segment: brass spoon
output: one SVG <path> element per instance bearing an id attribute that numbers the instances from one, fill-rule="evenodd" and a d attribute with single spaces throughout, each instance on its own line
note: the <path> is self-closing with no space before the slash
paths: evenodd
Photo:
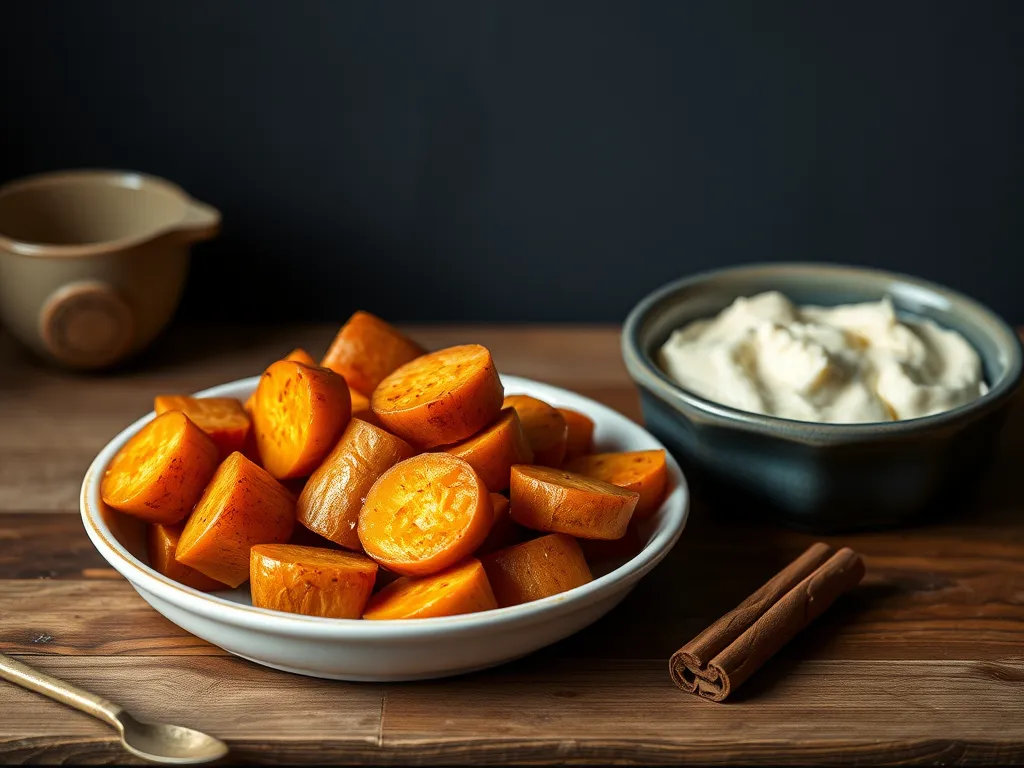
<path id="1" fill-rule="evenodd" d="M 149 723 L 137 720 L 118 705 L 30 667 L 5 655 L 0 653 L 0 677 L 82 711 L 115 727 L 120 735 L 123 746 L 134 755 L 155 762 L 177 764 L 190 764 L 210 762 L 226 755 L 229 749 L 222 741 L 199 731 L 180 726 Z"/>

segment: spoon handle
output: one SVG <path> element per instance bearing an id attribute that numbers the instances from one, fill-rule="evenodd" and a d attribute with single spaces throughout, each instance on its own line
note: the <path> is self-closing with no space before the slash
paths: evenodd
<path id="1" fill-rule="evenodd" d="M 121 707 L 96 695 L 37 670 L 10 657 L 0 653 L 0 677 L 28 689 L 44 695 L 64 704 L 80 710 L 108 723 L 120 730 L 121 726 L 118 716 L 122 711 Z"/>

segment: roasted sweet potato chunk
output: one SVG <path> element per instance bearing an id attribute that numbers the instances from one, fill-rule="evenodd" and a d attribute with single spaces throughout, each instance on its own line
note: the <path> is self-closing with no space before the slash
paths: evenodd
<path id="1" fill-rule="evenodd" d="M 380 476 L 369 492 L 359 516 L 358 535 L 365 552 L 386 568 L 402 575 L 417 576 L 438 572 L 471 555 L 485 539 L 492 526 L 494 515 L 492 500 L 482 481 L 465 460 L 443 453 L 427 453 L 399 462 Z"/>
<path id="2" fill-rule="evenodd" d="M 357 527 L 360 512 L 363 502 L 373 485 L 382 474 L 397 463 L 414 455 L 414 449 L 401 439 L 358 418 L 353 418 L 332 451 L 311 475 L 298 499 L 297 518 L 301 524 L 324 537 L 349 549 L 361 551 Z"/>
<path id="3" fill-rule="evenodd" d="M 565 457 L 568 443 L 568 426 L 564 417 L 558 410 L 543 401 L 527 395 L 510 395 L 504 399 L 504 407 L 514 408 L 517 412 L 534 455 L 533 464 L 556 467 L 561 465 Z"/>
<path id="4" fill-rule="evenodd" d="M 362 618 L 376 620 L 425 618 L 457 615 L 494 609 L 498 607 L 486 574 L 479 560 L 471 558 L 441 572 L 421 578 L 402 577 L 392 582 L 371 598 Z"/>
<path id="5" fill-rule="evenodd" d="M 201 429 L 206 432 L 217 446 L 222 458 L 235 451 L 241 451 L 245 446 L 251 427 L 251 420 L 240 401 L 234 398 L 208 397 L 199 398 L 185 395 L 160 395 L 154 399 L 154 410 L 158 415 L 174 409 L 183 412 Z"/>
<path id="6" fill-rule="evenodd" d="M 495 422 L 475 435 L 455 445 L 444 448 L 446 452 L 466 460 L 482 478 L 490 491 L 499 492 L 509 488 L 511 473 L 511 467 L 516 464 L 530 464 L 533 460 L 533 454 L 514 408 L 504 409 Z"/>
<path id="7" fill-rule="evenodd" d="M 504 607 L 530 602 L 564 592 L 590 582 L 592 577 L 579 544 L 570 536 L 563 534 L 551 534 L 500 550 L 481 558 L 499 606 Z"/>
<path id="8" fill-rule="evenodd" d="M 424 355 L 399 368 L 384 379 L 374 391 L 371 400 L 372 411 L 386 428 L 417 447 L 428 448 L 456 443 L 468 438 L 493 422 L 498 416 L 502 406 L 503 387 L 488 350 L 480 345 L 470 344 L 445 349 Z"/>
<path id="9" fill-rule="evenodd" d="M 544 467 L 522 465 L 513 467 L 510 494 L 512 519 L 529 528 L 542 531 L 564 533 L 582 538 L 601 539 L 617 539 L 624 535 L 639 497 L 637 492 L 629 491 L 599 480 L 561 470 Z"/>
<path id="10" fill-rule="evenodd" d="M 175 557 L 179 562 L 232 587 L 237 587 L 249 578 L 250 550 L 256 544 L 288 542 L 293 530 L 295 521 L 295 500 L 293 495 L 263 469 L 244 457 L 241 453 L 233 453 L 221 464 L 185 526 L 177 545 Z"/>
<path id="11" fill-rule="evenodd" d="M 363 555 L 350 552 L 289 544 L 263 544 L 252 547 L 250 557 L 250 586 L 253 606 L 299 614 L 332 618 L 359 619 L 373 589 L 378 568 L 375 562 Z"/>
<path id="12" fill-rule="evenodd" d="M 351 402 L 348 387 L 342 377 L 328 369 L 311 367 L 292 361 L 277 361 L 263 373 L 257 390 L 254 414 L 258 447 L 263 467 L 274 477 L 281 480 L 297 478 L 309 475 L 333 447 L 350 420 Z"/>
<path id="13" fill-rule="evenodd" d="M 101 484 L 102 500 L 110 507 L 153 523 L 176 524 L 191 512 L 217 468 L 219 451 L 211 438 L 181 411 L 170 411 L 156 417 L 130 438 L 114 457 L 107 468 Z"/>
<path id="14" fill-rule="evenodd" d="M 639 451 L 595 454 L 580 457 L 564 465 L 566 470 L 604 481 L 625 489 L 638 492 L 639 498 L 633 514 L 637 518 L 646 518 L 658 509 L 664 498 L 667 482 L 666 456 L 664 450 Z"/>
<path id="15" fill-rule="evenodd" d="M 329 368 L 344 377 L 351 388 L 366 394 L 372 393 L 381 381 L 396 369 L 425 353 L 424 349 L 389 324 L 368 312 L 356 311 L 340 330 L 321 362 L 322 366 Z"/>

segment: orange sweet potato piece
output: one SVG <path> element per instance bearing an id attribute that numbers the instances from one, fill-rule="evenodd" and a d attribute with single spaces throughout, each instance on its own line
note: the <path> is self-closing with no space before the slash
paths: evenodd
<path id="1" fill-rule="evenodd" d="M 171 411 L 155 417 L 125 443 L 108 465 L 101 483 L 101 498 L 110 507 L 153 523 L 175 524 L 189 514 L 216 470 L 219 457 L 217 448 L 209 436 L 180 411 Z"/>
<path id="2" fill-rule="evenodd" d="M 400 577 L 372 597 L 362 617 L 372 620 L 426 618 L 458 615 L 494 609 L 498 607 L 486 574 L 479 560 L 471 558 L 440 572 L 423 578 Z"/>
<path id="3" fill-rule="evenodd" d="M 350 387 L 350 392 L 352 412 L 353 417 L 359 416 L 365 412 L 370 412 L 370 401 L 367 396 Z"/>
<path id="4" fill-rule="evenodd" d="M 564 592 L 592 581 L 592 576 L 579 545 L 572 537 L 564 534 L 550 534 L 497 551 L 481 559 L 499 606 L 506 607 L 533 601 Z"/>
<path id="5" fill-rule="evenodd" d="M 353 418 L 333 449 L 310 477 L 298 499 L 296 515 L 299 522 L 307 528 L 349 549 L 361 551 L 361 546 L 356 528 L 364 499 L 378 478 L 398 462 L 413 456 L 415 452 L 405 441 L 360 419 Z"/>
<path id="6" fill-rule="evenodd" d="M 400 462 L 382 474 L 370 490 L 360 513 L 357 530 L 364 551 L 386 568 L 402 575 L 420 576 L 438 572 L 471 555 L 485 539 L 492 525 L 494 514 L 491 499 L 482 481 L 465 461 L 445 453 L 427 453 Z"/>
<path id="7" fill-rule="evenodd" d="M 358 418 L 382 429 L 386 429 L 373 412 L 370 405 L 370 398 L 355 390 L 350 388 L 350 392 L 352 403 L 352 418 Z"/>
<path id="8" fill-rule="evenodd" d="M 644 547 L 635 525 L 630 524 L 622 538 L 610 540 L 588 539 L 579 539 L 578 542 L 588 563 L 592 566 L 597 564 L 622 562 L 630 560 L 642 551 Z"/>
<path id="9" fill-rule="evenodd" d="M 494 523 L 496 524 L 502 516 L 508 513 L 510 505 L 509 499 L 504 494 L 493 492 L 490 495 L 494 511 Z"/>
<path id="10" fill-rule="evenodd" d="M 251 420 L 240 401 L 234 398 L 220 397 L 209 397 L 199 398 L 182 395 L 158 395 L 154 401 L 154 410 L 158 415 L 175 409 L 184 413 L 199 427 L 209 435 L 218 448 L 222 457 L 243 449 L 251 428 Z"/>
<path id="11" fill-rule="evenodd" d="M 617 539 L 624 535 L 639 497 L 637 492 L 623 489 L 606 482 L 563 470 L 537 466 L 520 465 L 513 467 L 510 494 L 512 519 L 529 528 L 542 531 L 564 533 L 582 538 L 605 539 Z"/>
<path id="12" fill-rule="evenodd" d="M 252 604 L 257 607 L 312 616 L 349 619 L 360 618 L 373 589 L 378 568 L 372 560 L 358 553 L 289 544 L 262 544 L 251 547 L 249 575 Z"/>
<path id="13" fill-rule="evenodd" d="M 594 422 L 587 416 L 577 411 L 564 408 L 556 408 L 567 424 L 567 443 L 564 461 L 568 461 L 591 452 L 593 443 Z"/>
<path id="14" fill-rule="evenodd" d="M 282 359 L 297 362 L 298 362 L 311 367 L 317 367 L 317 364 L 314 358 L 302 348 L 296 348 Z"/>
<path id="15" fill-rule="evenodd" d="M 524 531 L 518 524 L 513 521 L 509 513 L 510 503 L 508 498 L 501 494 L 490 493 L 494 511 L 494 520 L 490 531 L 487 537 L 477 550 L 477 557 L 520 542 L 523 538 Z"/>
<path id="16" fill-rule="evenodd" d="M 317 367 L 316 361 L 302 348 L 296 348 L 282 359 L 301 363 L 308 366 Z M 246 401 L 244 407 L 246 411 L 251 417 L 255 404 L 255 390 Z"/>
<path id="17" fill-rule="evenodd" d="M 503 410 L 495 422 L 477 434 L 455 445 L 443 449 L 447 452 L 464 459 L 470 464 L 491 491 L 502 491 L 509 487 L 511 467 L 516 464 L 528 464 L 533 462 L 533 454 L 515 409 L 508 408 Z"/>
<path id="18" fill-rule="evenodd" d="M 427 448 L 456 443 L 470 437 L 494 421 L 502 408 L 503 388 L 489 351 L 481 345 L 470 344 L 445 349 L 424 355 L 402 366 L 386 377 L 374 391 L 371 398 L 371 409 L 385 427 L 417 447 Z"/>
<path id="19" fill-rule="evenodd" d="M 257 544 L 287 542 L 294 530 L 294 496 L 265 470 L 236 452 L 222 462 L 188 520 L 178 542 L 175 556 L 178 561 L 232 587 L 237 587 L 249 578 L 250 549 Z"/>
<path id="20" fill-rule="evenodd" d="M 384 378 L 398 368 L 425 353 L 424 349 L 392 326 L 374 315 L 363 311 L 356 311 L 341 328 L 321 362 L 322 366 L 332 369 L 345 378 L 350 387 L 363 393 L 372 393 Z"/>
<path id="21" fill-rule="evenodd" d="M 308 366 L 292 361 L 278 361 L 270 366 L 261 377 L 257 390 L 254 416 L 259 452 L 264 468 L 277 479 L 289 479 L 309 475 L 332 448 L 349 422 L 351 411 L 350 393 L 344 379 L 329 369 Z"/>
<path id="22" fill-rule="evenodd" d="M 503 407 L 512 407 L 517 411 L 525 433 L 534 453 L 533 463 L 546 466 L 560 466 L 565 456 L 568 439 L 568 427 L 565 419 L 559 411 L 545 402 L 527 395 L 511 395 L 505 398 Z"/>
<path id="23" fill-rule="evenodd" d="M 202 591 L 213 591 L 227 589 L 226 585 L 178 562 L 175 558 L 175 550 L 185 523 L 172 525 L 153 524 L 149 526 L 147 545 L 150 566 L 158 572 L 184 585 Z"/>
<path id="24" fill-rule="evenodd" d="M 647 518 L 657 510 L 664 498 L 667 482 L 667 472 L 665 450 L 655 450 L 594 454 L 580 457 L 564 465 L 566 470 L 607 482 L 639 493 L 639 499 L 633 514 L 635 518 Z"/>

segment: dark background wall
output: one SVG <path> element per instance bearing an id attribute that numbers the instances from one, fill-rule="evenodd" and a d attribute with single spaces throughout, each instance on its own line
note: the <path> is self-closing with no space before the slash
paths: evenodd
<path id="1" fill-rule="evenodd" d="M 1024 2 L 619 1 L 391 2 L 220 0 L 33 2 L 0 4 L 0 181 L 45 169 L 81 166 L 127 167 L 166 176 L 224 211 L 224 234 L 199 252 L 183 311 L 188 318 L 232 317 L 243 322 L 290 317 L 340 320 L 358 305 L 398 321 L 619 321 L 640 296 L 668 279 L 716 265 L 761 260 L 826 260 L 883 266 L 926 276 L 968 291 L 1018 323 L 1024 320 L 1017 264 L 1024 249 L 1024 82 Z"/>

